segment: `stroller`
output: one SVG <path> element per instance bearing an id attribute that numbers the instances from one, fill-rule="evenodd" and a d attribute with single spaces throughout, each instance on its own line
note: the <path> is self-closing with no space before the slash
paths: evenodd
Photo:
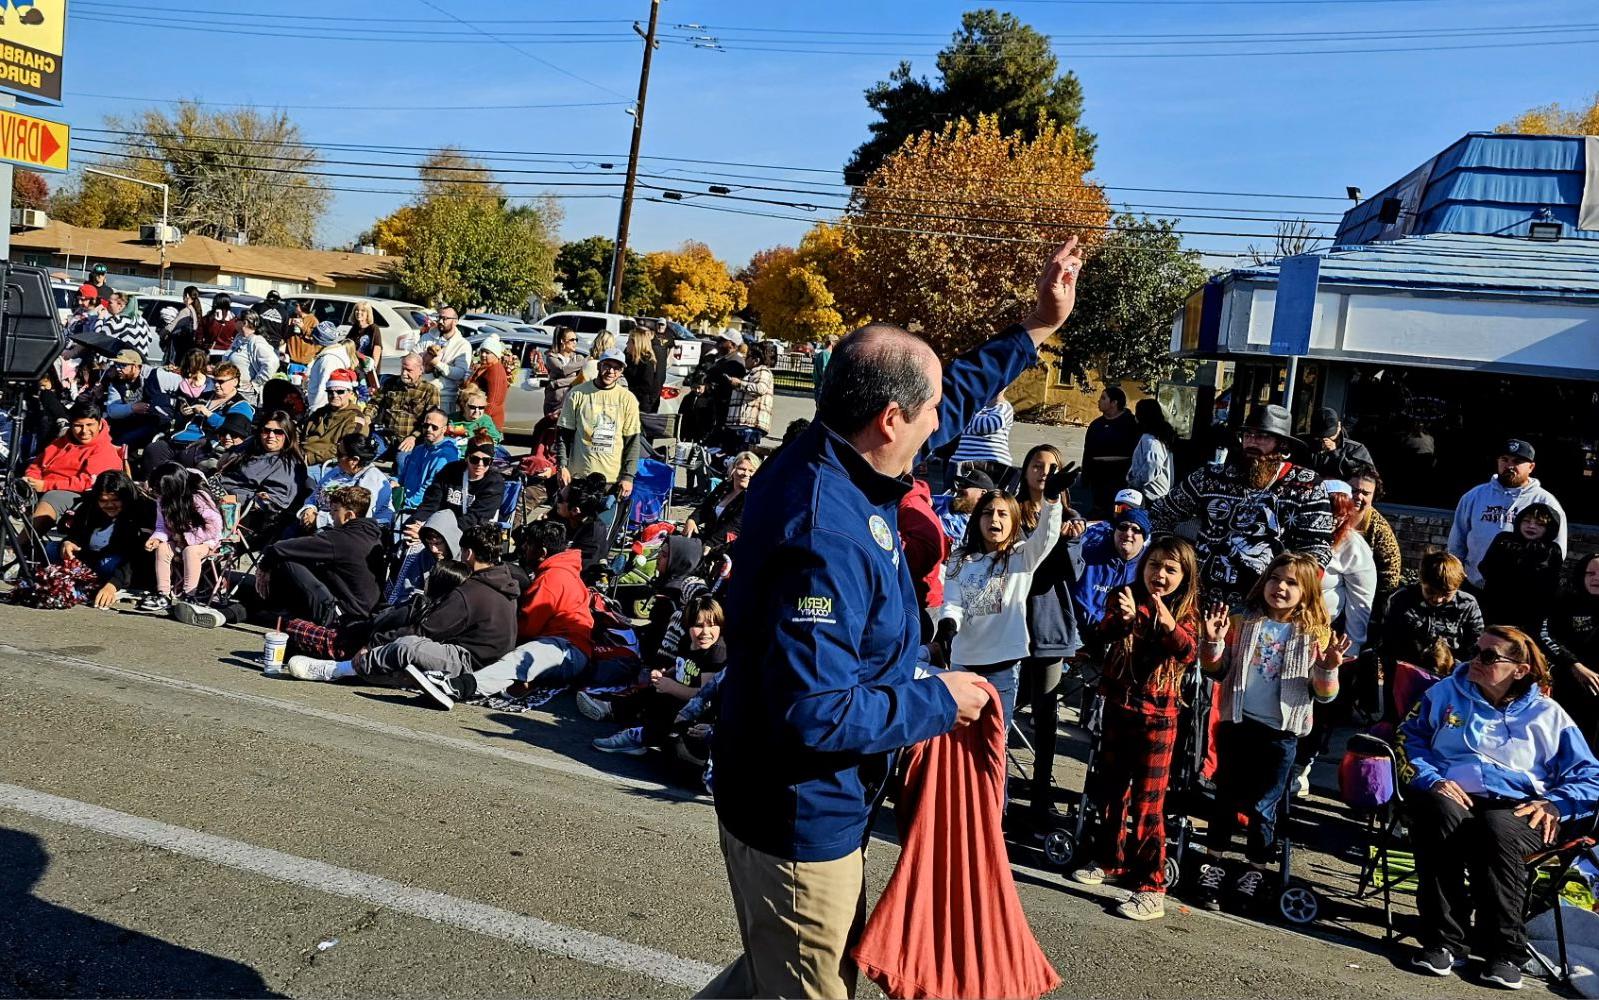
<path id="1" fill-rule="evenodd" d="M 1173 755 L 1166 799 L 1166 841 L 1165 880 L 1168 892 L 1180 882 L 1185 856 L 1195 828 L 1191 816 L 1201 795 L 1198 782 L 1206 758 L 1211 685 L 1195 664 L 1183 677 L 1181 688 L 1183 708 L 1180 715 L 1178 740 Z M 1047 832 L 1042 847 L 1048 863 L 1063 870 L 1071 866 L 1078 855 L 1094 838 L 1093 825 L 1099 812 L 1089 795 L 1090 781 L 1085 781 L 1084 789 L 1067 811 L 1067 825 Z M 1105 696 L 1096 692 L 1085 714 L 1083 724 L 1089 735 L 1089 752 L 1085 763 L 1090 777 L 1101 752 L 1104 738 Z"/>

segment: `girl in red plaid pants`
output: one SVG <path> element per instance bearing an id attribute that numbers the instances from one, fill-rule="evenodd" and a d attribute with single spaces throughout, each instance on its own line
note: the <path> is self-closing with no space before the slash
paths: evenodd
<path id="1" fill-rule="evenodd" d="M 1197 657 L 1197 558 L 1193 546 L 1181 538 L 1167 537 L 1149 544 L 1133 585 L 1115 591 L 1099 631 L 1108 652 L 1099 690 L 1104 699 L 1102 739 L 1094 773 L 1089 775 L 1089 798 L 1096 812 L 1094 862 L 1070 875 L 1079 884 L 1096 885 L 1115 878 L 1132 889 L 1134 895 L 1116 908 L 1120 915 L 1137 921 L 1164 917 L 1165 881 L 1165 796 L 1177 734 L 1181 678 Z"/>

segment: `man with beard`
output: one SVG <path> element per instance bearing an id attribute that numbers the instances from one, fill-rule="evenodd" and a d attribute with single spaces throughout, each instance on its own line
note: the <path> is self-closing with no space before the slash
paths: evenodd
<path id="1" fill-rule="evenodd" d="M 597 471 L 602 474 L 606 483 L 614 485 L 622 499 L 630 497 L 642 443 L 638 400 L 622 385 L 621 376 L 627 360 L 621 351 L 610 349 L 598 358 L 598 378 L 571 389 L 564 402 L 558 425 L 557 454 L 563 486 Z"/>
<path id="2" fill-rule="evenodd" d="M 974 469 L 953 478 L 953 488 L 949 491 L 932 497 L 932 507 L 950 544 L 960 544 L 964 539 L 968 527 L 970 514 L 985 494 L 996 489 L 994 482 L 984 471 Z"/>
<path id="3" fill-rule="evenodd" d="M 1468 491 L 1457 504 L 1448 543 L 1448 551 L 1463 562 L 1470 586 L 1479 592 L 1484 582 L 1478 565 L 1497 534 L 1511 530 L 1517 516 L 1524 508 L 1535 503 L 1547 504 L 1558 516 L 1559 525 L 1555 540 L 1562 554 L 1567 552 L 1567 518 L 1557 499 L 1532 476 L 1535 466 L 1535 450 L 1531 444 L 1522 439 L 1510 439 L 1498 455 L 1498 473 L 1487 482 Z"/>
<path id="4" fill-rule="evenodd" d="M 1237 456 L 1225 464 L 1201 467 L 1152 505 L 1150 513 L 1156 533 L 1169 533 L 1181 522 L 1195 520 L 1199 526 L 1196 547 L 1200 562 L 1200 578 L 1205 591 L 1236 607 L 1241 603 L 1267 565 L 1280 553 L 1290 551 L 1309 555 L 1323 565 L 1330 561 L 1334 517 L 1322 479 L 1311 469 L 1288 461 L 1290 452 L 1305 450 L 1291 432 L 1291 416 L 1286 408 L 1274 404 L 1255 409 L 1246 422 Z"/>

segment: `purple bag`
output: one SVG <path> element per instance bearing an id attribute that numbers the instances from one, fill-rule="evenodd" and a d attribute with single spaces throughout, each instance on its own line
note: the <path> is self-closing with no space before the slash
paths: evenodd
<path id="1" fill-rule="evenodd" d="M 1387 804 L 1394 796 L 1393 768 L 1390 758 L 1347 750 L 1340 764 L 1339 769 L 1340 798 L 1348 805 L 1355 808 L 1376 808 Z"/>

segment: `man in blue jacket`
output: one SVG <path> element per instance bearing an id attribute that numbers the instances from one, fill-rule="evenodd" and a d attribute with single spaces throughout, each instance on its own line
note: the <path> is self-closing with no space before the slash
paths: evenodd
<path id="1" fill-rule="evenodd" d="M 728 665 L 723 676 L 713 779 L 723 850 L 745 953 L 702 991 L 705 996 L 845 997 L 855 993 L 856 968 L 848 953 L 862 929 L 865 907 L 863 860 L 870 819 L 897 750 L 976 720 L 988 701 L 977 674 L 957 671 L 917 680 L 913 673 L 920 644 L 920 609 L 897 529 L 897 510 L 918 452 L 950 442 L 978 410 L 1037 360 L 1037 347 L 1063 324 L 1073 308 L 1081 263 L 1074 238 L 1053 255 L 1038 282 L 1039 298 L 1030 318 L 951 363 L 947 373 L 925 342 L 895 327 L 877 323 L 855 331 L 834 347 L 814 424 L 768 463 L 749 489 L 744 526 L 731 554 L 738 585 L 728 588 Z"/>

